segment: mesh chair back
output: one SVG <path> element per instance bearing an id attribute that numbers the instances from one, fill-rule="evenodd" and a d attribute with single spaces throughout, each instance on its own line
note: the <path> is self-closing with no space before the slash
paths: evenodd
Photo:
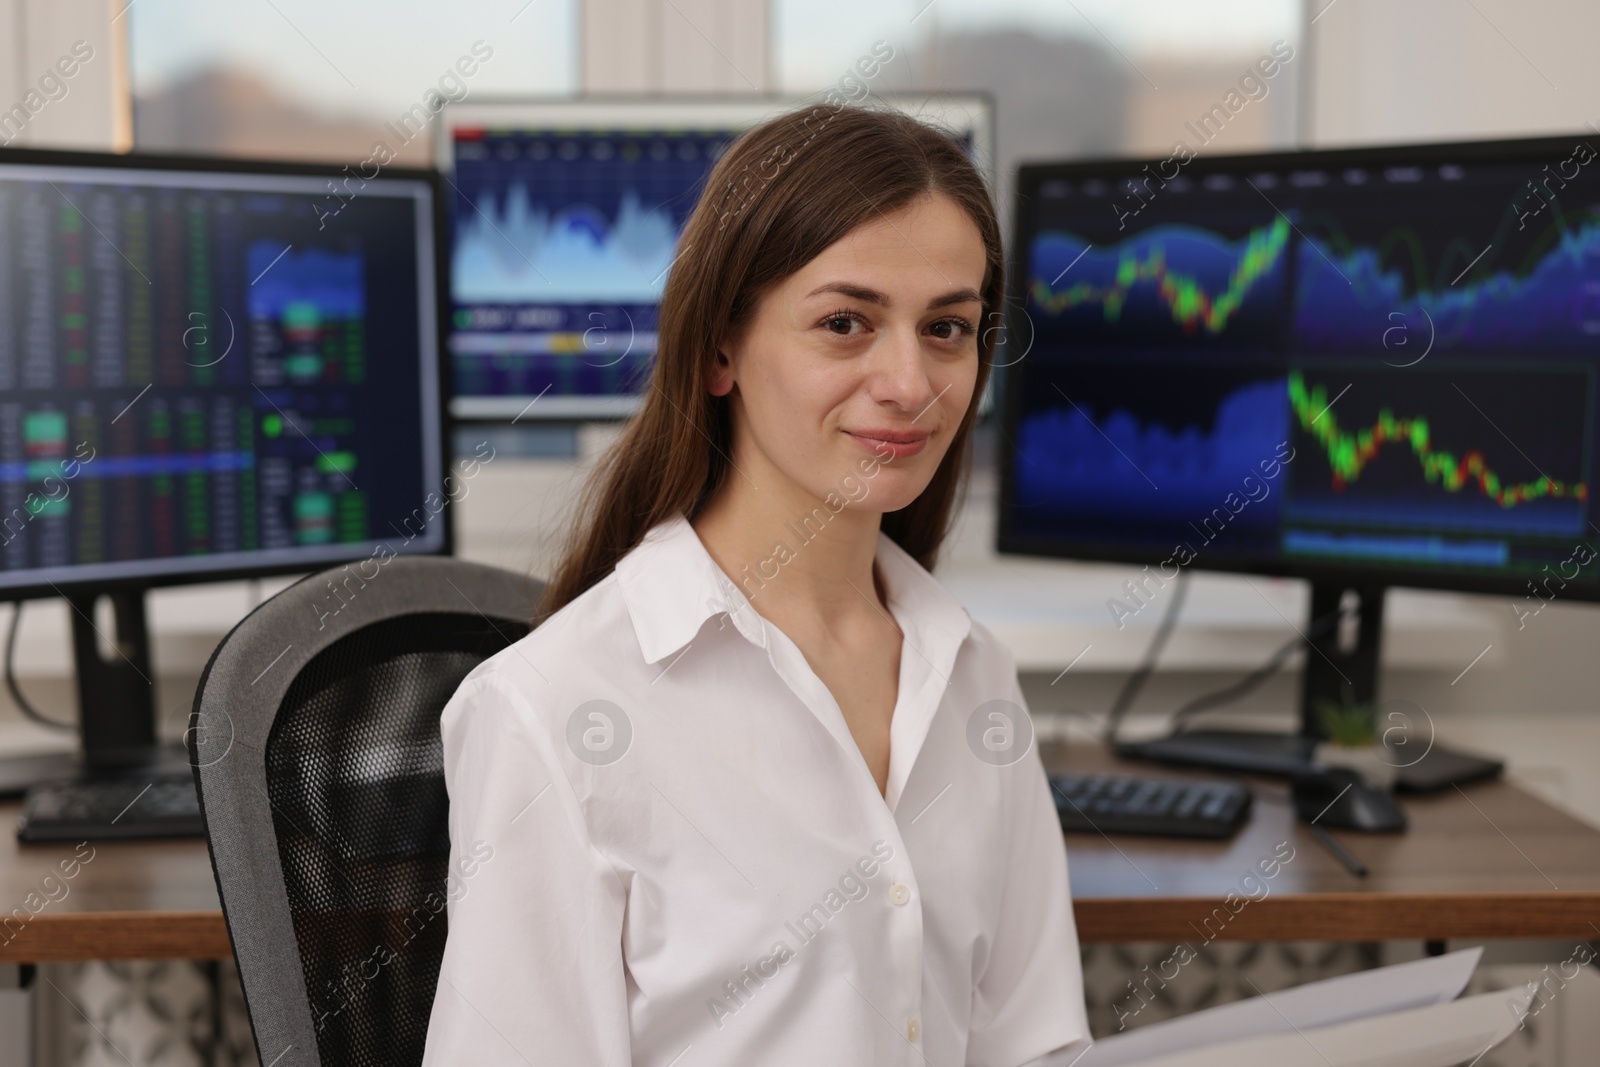
<path id="1" fill-rule="evenodd" d="M 526 634 L 543 584 L 505 571 L 448 558 L 390 558 L 370 580 L 347 567 L 305 579 L 260 606 L 223 639 L 202 676 L 187 737 L 221 902 L 236 955 L 260 1061 L 273 1067 L 420 1065 L 446 934 L 445 901 L 449 840 L 438 714 L 472 667 Z"/>

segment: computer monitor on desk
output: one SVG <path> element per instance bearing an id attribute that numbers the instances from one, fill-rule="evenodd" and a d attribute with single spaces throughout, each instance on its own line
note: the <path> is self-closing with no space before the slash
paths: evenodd
<path id="1" fill-rule="evenodd" d="M 1300 737 L 1285 740 L 1277 756 L 1302 760 L 1320 729 L 1312 710 L 1320 698 L 1374 700 L 1384 588 L 1395 585 L 1501 594 L 1531 612 L 1549 598 L 1600 599 L 1594 471 L 1600 362 L 1600 175 L 1589 137 L 1236 156 L 1176 154 L 1166 160 L 1023 166 L 1018 175 L 1009 352 L 1005 353 L 1000 551 L 1129 563 L 1143 569 L 1107 606 L 1114 626 L 1188 567 L 1300 577 L 1312 583 Z M 1360 603 L 1356 645 L 1341 650 L 1334 624 L 1352 596 Z M 1196 752 L 1187 741 L 1156 753 Z"/>
<path id="2" fill-rule="evenodd" d="M 394 170 L 356 180 L 335 168 L 6 150 L 0 160 L 0 600 L 63 596 L 69 601 L 80 704 L 82 758 L 0 761 L 0 794 L 77 770 L 123 768 L 159 758 L 143 592 L 151 586 L 312 571 L 343 562 L 385 561 L 390 554 L 450 551 L 449 510 L 442 507 L 445 468 L 437 248 L 442 226 L 435 173 Z M 93 608 L 103 594 L 115 607 L 114 654 L 101 656 Z"/>
<path id="3" fill-rule="evenodd" d="M 764 97 L 691 99 L 631 98 L 477 101 L 447 107 L 439 127 L 438 159 L 449 183 L 452 271 L 449 347 L 455 386 L 452 410 L 459 418 L 521 421 L 623 418 L 632 413 L 655 353 L 658 304 L 681 231 L 717 158 L 738 135 L 769 118 L 800 109 L 806 130 L 822 130 L 835 105 L 816 99 Z M 868 106 L 892 106 L 952 130 L 986 174 L 992 169 L 992 106 L 981 94 L 873 94 Z M 752 195 L 761 177 L 746 175 Z"/>

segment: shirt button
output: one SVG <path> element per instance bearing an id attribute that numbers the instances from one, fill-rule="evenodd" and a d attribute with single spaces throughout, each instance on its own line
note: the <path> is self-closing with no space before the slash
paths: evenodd
<path id="1" fill-rule="evenodd" d="M 910 892 L 908 887 L 901 883 L 896 883 L 889 890 L 888 894 L 890 902 L 897 906 L 901 906 L 907 903 L 910 898 Z"/>
<path id="2" fill-rule="evenodd" d="M 914 1042 L 920 1037 L 920 1025 L 917 1018 L 912 1017 L 907 1020 L 906 1027 L 907 1039 Z"/>

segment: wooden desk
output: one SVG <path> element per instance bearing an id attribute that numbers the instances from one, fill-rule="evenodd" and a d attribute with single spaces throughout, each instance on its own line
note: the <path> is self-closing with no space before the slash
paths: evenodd
<path id="1" fill-rule="evenodd" d="M 1228 842 L 1195 842 L 1075 833 L 1066 838 L 1077 926 L 1083 941 L 1206 940 L 1208 935 L 1231 940 L 1442 940 L 1451 938 L 1600 937 L 1600 831 L 1503 781 L 1482 782 L 1429 795 L 1401 797 L 1411 825 L 1402 835 L 1332 832 L 1371 872 L 1365 877 L 1354 876 L 1295 819 L 1283 780 L 1255 779 L 1256 797 L 1247 824 Z M 1106 771 L 1177 778 L 1206 776 L 1117 759 L 1099 745 L 1045 744 L 1040 752 L 1052 770 Z M 1294 850 L 1292 859 L 1267 880 L 1255 868 L 1284 841 Z M 1240 894 L 1229 908 L 1223 902 L 1229 892 Z"/>
<path id="2" fill-rule="evenodd" d="M 132 842 L 89 842 L 80 855 L 93 855 L 71 879 L 64 878 L 60 863 L 79 856 L 76 843 L 21 844 L 14 837 L 20 801 L 0 802 L 0 962 L 173 958 L 226 959 L 232 955 L 205 843 L 198 839 Z M 18 930 L 13 911 L 20 908 L 26 916 L 29 893 L 45 905 Z"/>
<path id="3" fill-rule="evenodd" d="M 1283 782 L 1262 780 L 1249 822 L 1231 842 L 1211 843 L 1074 834 L 1066 838 L 1078 929 L 1083 941 L 1204 941 L 1203 927 L 1231 940 L 1359 940 L 1600 936 L 1600 832 L 1505 783 L 1491 782 L 1404 801 L 1412 823 L 1408 833 L 1391 836 L 1336 833 L 1373 872 L 1365 879 L 1352 876 L 1293 819 Z M 92 859 L 21 929 L 0 930 L 0 962 L 146 958 L 224 959 L 232 955 L 203 841 L 98 843 Z M 46 897 L 44 879 L 74 855 L 74 845 L 19 845 L 12 830 L 20 804 L 0 803 L 0 923 L 33 892 Z M 1072 770 L 1123 769 L 1132 773 L 1185 776 L 1143 764 L 1118 763 L 1098 746 L 1044 745 L 1046 766 Z M 1241 883 L 1283 841 L 1295 851 L 1271 879 Z M 1239 893 L 1232 912 L 1224 900 L 1230 891 Z M 1240 907 L 1246 889 L 1259 898 Z"/>

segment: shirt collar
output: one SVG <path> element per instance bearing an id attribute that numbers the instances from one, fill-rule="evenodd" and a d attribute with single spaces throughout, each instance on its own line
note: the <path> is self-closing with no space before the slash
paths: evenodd
<path id="1" fill-rule="evenodd" d="M 616 574 L 646 663 L 656 663 L 689 644 L 708 618 L 725 614 L 744 638 L 761 648 L 768 646 L 765 625 L 745 594 L 712 559 L 689 521 L 680 513 L 650 529 L 640 543 L 617 563 Z M 950 657 L 970 632 L 971 620 L 966 608 L 905 550 L 880 530 L 876 561 L 897 621 L 918 631 L 916 639 L 950 649 Z"/>

